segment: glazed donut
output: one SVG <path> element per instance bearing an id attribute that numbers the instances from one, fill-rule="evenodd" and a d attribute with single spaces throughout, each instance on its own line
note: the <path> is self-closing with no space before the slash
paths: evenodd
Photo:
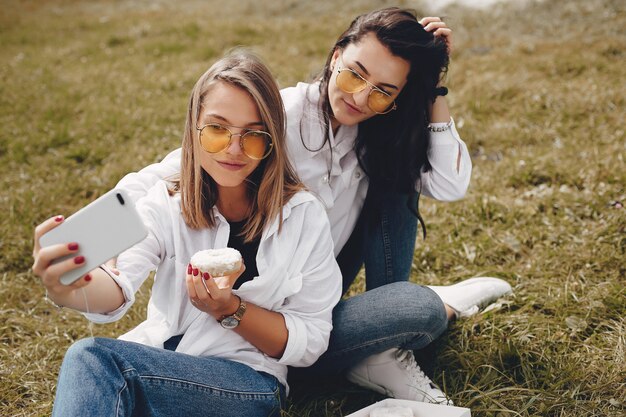
<path id="1" fill-rule="evenodd" d="M 192 256 L 190 262 L 193 268 L 199 269 L 202 273 L 207 272 L 213 277 L 220 277 L 232 274 L 240 270 L 242 262 L 242 256 L 238 250 L 231 248 L 222 248 L 220 249 L 212 249 L 199 251 Z"/>

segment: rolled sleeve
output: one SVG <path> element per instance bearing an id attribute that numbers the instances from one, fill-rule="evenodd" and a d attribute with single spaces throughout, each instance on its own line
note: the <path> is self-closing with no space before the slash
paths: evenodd
<path id="1" fill-rule="evenodd" d="M 115 310 L 110 312 L 101 314 L 97 313 L 82 313 L 89 321 L 100 324 L 109 323 L 119 320 L 130 308 L 135 301 L 135 292 L 128 278 L 124 274 L 117 275 L 110 270 L 106 265 L 102 265 L 99 267 L 110 276 L 122 290 L 125 301 L 122 305 Z"/>
<path id="2" fill-rule="evenodd" d="M 468 189 L 471 177 L 472 165 L 470 156 L 466 144 L 461 140 L 453 119 L 450 128 L 442 132 L 431 132 L 431 146 L 428 157 L 432 170 L 422 172 L 421 177 L 417 185 L 417 190 L 423 194 L 440 201 L 455 201 L 464 197 Z"/>
<path id="3" fill-rule="evenodd" d="M 303 321 L 290 314 L 283 314 L 289 335 L 284 353 L 278 362 L 285 365 L 291 365 L 298 364 L 305 357 L 308 343 L 308 339 L 307 328 Z"/>

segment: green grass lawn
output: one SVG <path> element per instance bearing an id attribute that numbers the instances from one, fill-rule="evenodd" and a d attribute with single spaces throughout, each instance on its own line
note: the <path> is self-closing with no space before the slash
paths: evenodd
<path id="1" fill-rule="evenodd" d="M 431 347 L 423 364 L 458 405 L 471 408 L 474 416 L 619 416 L 626 411 L 626 210 L 613 202 L 626 203 L 626 144 L 624 133 L 626 86 L 626 5 L 620 0 L 576 0 L 495 6 L 483 11 L 450 6 L 445 13 L 456 40 L 447 84 L 453 115 L 475 161 L 472 182 L 467 198 L 455 203 L 421 202 L 429 237 L 417 241 L 412 280 L 424 284 L 448 284 L 473 275 L 502 276 L 514 285 L 515 295 L 491 311 L 451 325 L 450 331 Z M 383 1 L 328 2 L 268 1 L 207 2 L 196 0 L 175 2 L 54 0 L 44 2 L 4 0 L 0 9 L 0 223 L 0 416 L 47 415 L 51 411 L 58 369 L 65 351 L 73 341 L 92 335 L 114 337 L 138 324 L 144 316 L 149 287 L 142 289 L 139 303 L 119 323 L 91 326 L 79 315 L 47 304 L 42 287 L 30 271 L 33 226 L 59 212 L 68 215 L 110 188 L 125 174 L 158 160 L 180 143 L 188 95 L 197 77 L 220 55 L 233 46 L 247 45 L 264 57 L 283 87 L 308 78 L 322 67 L 328 48 L 355 14 L 394 3 Z M 342 416 L 382 398 L 341 380 L 328 385 L 295 388 L 287 416 Z M 417 8 L 419 15 L 429 14 L 419 3 L 398 0 L 395 4 Z"/>

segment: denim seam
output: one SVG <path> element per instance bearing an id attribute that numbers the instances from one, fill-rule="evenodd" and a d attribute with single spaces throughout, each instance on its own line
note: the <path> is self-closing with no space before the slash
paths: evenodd
<path id="1" fill-rule="evenodd" d="M 118 392 L 118 398 L 116 406 L 116 416 L 120 416 L 121 415 L 122 395 L 122 394 L 128 387 L 127 381 L 124 378 L 124 383 L 123 385 Z M 126 371 L 122 372 L 126 374 Z"/>
<path id="2" fill-rule="evenodd" d="M 269 393 L 265 392 L 250 392 L 230 390 L 199 383 L 176 378 L 167 378 L 162 376 L 150 375 L 140 375 L 140 379 L 150 382 L 154 381 L 176 383 L 181 385 L 185 385 L 189 387 L 198 388 L 217 393 L 228 396 L 234 396 L 242 398 L 257 399 L 266 399 L 274 396 L 274 392 Z"/>
<path id="3" fill-rule="evenodd" d="M 393 336 L 385 337 L 369 341 L 366 343 L 351 347 L 343 350 L 337 351 L 332 352 L 327 355 L 330 357 L 334 357 L 359 350 L 360 349 L 373 345 L 378 344 L 387 340 L 412 335 L 413 338 L 417 336 L 424 337 L 424 336 L 428 339 L 430 344 L 434 340 L 429 333 L 409 332 L 394 334 Z"/>
<path id="4" fill-rule="evenodd" d="M 271 416 L 275 415 L 275 411 L 281 412 L 282 408 L 282 406 L 280 386 L 277 383 L 276 389 L 273 394 L 274 398 L 278 405 L 278 410 L 276 409 L 276 405 L 273 406 L 272 410 L 269 415 L 270 416 Z"/>
<path id="5" fill-rule="evenodd" d="M 385 264 L 385 271 L 386 279 L 387 283 L 393 282 L 392 280 L 393 276 L 392 263 L 391 244 L 387 228 L 388 222 L 387 214 L 384 211 L 381 216 L 381 229 L 383 241 L 383 249 Z"/>

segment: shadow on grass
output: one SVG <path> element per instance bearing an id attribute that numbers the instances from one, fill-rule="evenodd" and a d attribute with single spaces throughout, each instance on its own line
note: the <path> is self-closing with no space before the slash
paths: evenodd
<path id="1" fill-rule="evenodd" d="M 386 397 L 369 390 L 361 388 L 349 382 L 342 376 L 332 378 L 315 380 L 290 382 L 291 390 L 285 417 L 318 417 L 345 416 L 378 401 L 382 400 Z"/>

